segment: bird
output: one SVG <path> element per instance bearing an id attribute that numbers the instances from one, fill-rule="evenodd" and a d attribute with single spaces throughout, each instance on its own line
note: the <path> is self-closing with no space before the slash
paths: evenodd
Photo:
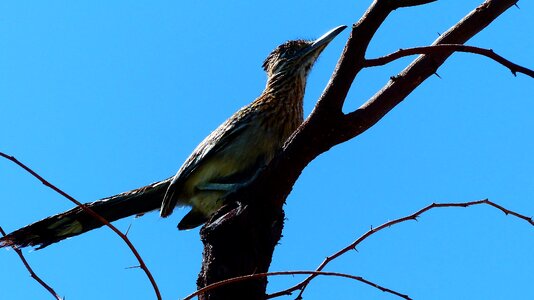
<path id="1" fill-rule="evenodd" d="M 179 222 L 178 229 L 182 230 L 195 228 L 205 223 L 224 203 L 225 196 L 254 180 L 260 169 L 266 166 L 303 121 L 303 101 L 308 74 L 319 56 L 326 47 L 347 26 L 337 26 L 316 40 L 290 40 L 276 47 L 263 62 L 262 66 L 267 75 L 267 83 L 262 93 L 254 101 L 238 110 L 203 140 L 193 151 L 174 176 L 133 190 L 85 204 L 110 222 L 134 215 L 138 216 L 159 209 L 161 217 L 167 217 L 171 215 L 175 207 L 190 206 L 191 210 Z M 67 238 L 101 227 L 103 224 L 80 208 L 76 207 L 65 212 L 51 216 L 19 229 L 0 239 L 0 247 L 13 246 L 18 248 L 32 246 L 41 249 Z"/>

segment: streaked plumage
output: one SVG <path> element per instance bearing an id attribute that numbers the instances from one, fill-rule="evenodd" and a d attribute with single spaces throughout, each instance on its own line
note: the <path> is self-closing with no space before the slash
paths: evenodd
<path id="1" fill-rule="evenodd" d="M 268 75 L 268 81 L 265 90 L 256 100 L 238 111 L 201 142 L 175 175 L 165 195 L 160 212 L 161 217 L 169 216 L 176 205 L 188 205 L 193 207 L 178 225 L 179 230 L 193 228 L 203 223 L 222 206 L 225 195 L 253 178 L 257 171 L 269 162 L 287 139 L 303 121 L 303 99 L 307 76 L 318 56 L 326 46 L 343 28 L 339 27 L 316 41 L 295 40 L 287 42 L 277 47 L 266 59 L 263 66 Z"/>

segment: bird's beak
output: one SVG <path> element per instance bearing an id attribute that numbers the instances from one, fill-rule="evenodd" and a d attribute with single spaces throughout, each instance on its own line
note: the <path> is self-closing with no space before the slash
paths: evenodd
<path id="1" fill-rule="evenodd" d="M 338 34 L 344 30 L 347 26 L 343 25 L 335 28 L 329 31 L 322 36 L 315 40 L 309 47 L 305 49 L 303 54 L 302 57 L 308 57 L 309 55 L 313 55 L 317 56 Z"/>

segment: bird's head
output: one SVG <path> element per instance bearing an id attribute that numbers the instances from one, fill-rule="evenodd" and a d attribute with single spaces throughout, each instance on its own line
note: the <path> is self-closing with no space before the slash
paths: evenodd
<path id="1" fill-rule="evenodd" d="M 342 31 L 347 27 L 345 26 L 340 26 L 331 30 L 319 38 L 311 41 L 305 40 L 294 40 L 286 42 L 273 50 L 265 60 L 263 64 L 263 68 L 267 73 L 269 78 L 275 77 L 278 75 L 300 75 L 306 77 L 317 58 L 327 45 Z"/>

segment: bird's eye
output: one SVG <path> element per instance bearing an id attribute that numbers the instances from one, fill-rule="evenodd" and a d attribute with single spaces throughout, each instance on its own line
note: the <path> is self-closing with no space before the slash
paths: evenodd
<path id="1" fill-rule="evenodd" d="M 290 50 L 289 50 L 283 53 L 282 58 L 289 58 L 295 55 L 296 51 L 292 49 Z"/>

